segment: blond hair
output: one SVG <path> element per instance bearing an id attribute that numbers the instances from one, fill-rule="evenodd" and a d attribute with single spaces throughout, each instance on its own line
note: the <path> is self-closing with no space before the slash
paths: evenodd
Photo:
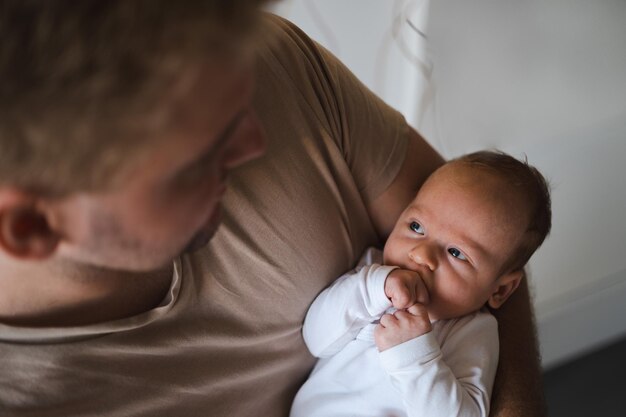
<path id="1" fill-rule="evenodd" d="M 0 0 L 0 184 L 58 194 L 103 187 L 110 183 L 113 173 L 143 147 L 158 126 L 156 114 L 163 110 L 165 99 L 164 95 L 188 69 L 220 54 L 235 51 L 254 30 L 259 17 L 258 8 L 264 0 L 217 0 L 207 1 L 179 0 L 48 0 Z"/>

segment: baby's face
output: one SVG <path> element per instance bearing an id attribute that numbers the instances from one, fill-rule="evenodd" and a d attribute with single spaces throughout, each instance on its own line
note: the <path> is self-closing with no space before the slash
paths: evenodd
<path id="1" fill-rule="evenodd" d="M 489 172 L 460 163 L 452 163 L 444 166 L 431 176 L 399 218 L 384 248 L 384 263 L 415 271 L 419 274 L 429 292 L 430 302 L 427 307 L 432 320 L 459 317 L 481 308 L 498 289 L 503 266 L 521 242 L 528 220 L 523 209 L 524 203 L 520 197 L 506 189 L 501 180 Z"/>

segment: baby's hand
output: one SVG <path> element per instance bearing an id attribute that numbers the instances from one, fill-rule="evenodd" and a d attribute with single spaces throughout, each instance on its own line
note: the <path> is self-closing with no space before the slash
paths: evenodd
<path id="1" fill-rule="evenodd" d="M 421 304 L 414 304 L 406 310 L 399 310 L 392 314 L 386 314 L 381 317 L 380 322 L 376 327 L 374 333 L 375 342 L 378 349 L 381 352 L 392 347 L 400 344 L 427 333 L 433 329 L 425 306 Z"/>
<path id="2" fill-rule="evenodd" d="M 393 306 L 397 309 L 405 309 L 416 303 L 424 304 L 428 304 L 429 300 L 428 292 L 421 278 L 417 272 L 403 269 L 394 269 L 386 278 L 384 286 L 385 295 L 391 300 Z"/>

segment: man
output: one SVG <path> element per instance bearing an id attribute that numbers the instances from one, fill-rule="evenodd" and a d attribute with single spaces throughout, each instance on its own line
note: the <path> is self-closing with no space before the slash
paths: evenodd
<path id="1" fill-rule="evenodd" d="M 340 63 L 291 25 L 276 18 L 261 18 L 255 1 L 176 2 L 148 0 L 38 2 L 9 0 L 0 3 L 0 367 L 0 409 L 3 415 L 200 416 L 286 415 L 296 390 L 313 364 L 299 334 L 304 313 L 314 296 L 336 276 L 350 268 L 363 248 L 385 238 L 399 213 L 426 176 L 443 162 L 436 152 L 395 113 L 367 91 Z M 529 415 L 540 411 L 539 392 L 528 391 L 538 376 L 528 298 L 520 296 L 501 317 L 516 334 L 503 334 L 501 392 L 494 401 L 494 415 Z"/>

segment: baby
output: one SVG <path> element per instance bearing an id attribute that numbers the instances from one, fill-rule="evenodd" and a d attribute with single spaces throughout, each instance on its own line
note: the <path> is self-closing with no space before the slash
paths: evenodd
<path id="1" fill-rule="evenodd" d="M 446 164 L 431 175 L 398 220 L 382 251 L 372 248 L 365 252 L 357 268 L 341 277 L 315 299 L 306 316 L 303 331 L 305 341 L 312 354 L 321 358 L 295 398 L 291 413 L 291 417 L 340 416 L 447 416 L 487 416 L 498 359 L 498 324 L 486 307 L 497 309 L 509 298 L 524 277 L 524 267 L 535 250 L 542 244 L 551 227 L 550 197 L 546 181 L 536 169 L 503 153 L 484 151 L 463 156 Z"/>

